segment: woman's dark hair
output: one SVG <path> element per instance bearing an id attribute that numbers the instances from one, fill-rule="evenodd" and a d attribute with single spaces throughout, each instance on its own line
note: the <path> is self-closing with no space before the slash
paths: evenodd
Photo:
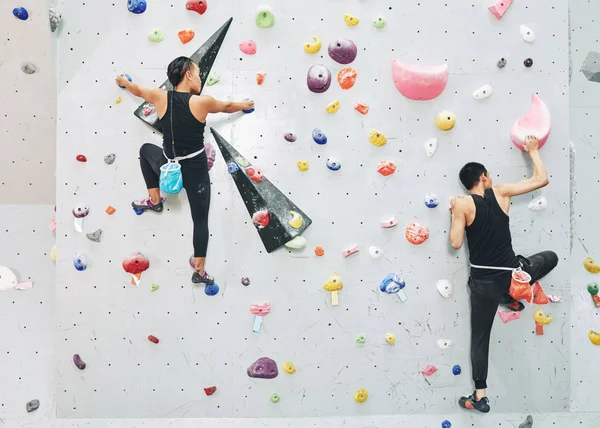
<path id="1" fill-rule="evenodd" d="M 459 173 L 460 180 L 467 190 L 471 190 L 480 180 L 481 174 L 487 174 L 487 170 L 482 164 L 474 162 L 470 162 L 463 166 Z"/>
<path id="2" fill-rule="evenodd" d="M 189 71 L 194 61 L 187 57 L 182 56 L 173 60 L 168 66 L 167 71 L 168 78 L 171 84 L 175 87 L 182 81 L 187 71 Z"/>

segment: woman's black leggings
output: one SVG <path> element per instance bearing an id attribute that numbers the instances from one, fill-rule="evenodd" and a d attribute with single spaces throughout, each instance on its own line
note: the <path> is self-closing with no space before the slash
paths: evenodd
<path id="1" fill-rule="evenodd" d="M 189 201 L 194 228 L 193 235 L 194 257 L 206 257 L 209 236 L 208 219 L 211 189 L 206 155 L 204 152 L 198 156 L 180 161 L 184 187 Z M 145 142 L 140 149 L 140 162 L 142 173 L 148 189 L 159 188 L 159 181 L 160 167 L 167 162 L 161 147 Z"/>
<path id="2" fill-rule="evenodd" d="M 492 326 L 499 304 L 514 302 L 514 300 L 506 294 L 510 286 L 510 274 L 507 284 L 504 279 L 500 285 L 494 281 L 482 281 L 469 278 L 469 287 L 471 291 L 470 303 L 471 307 L 471 358 L 473 379 L 477 390 L 487 388 L 489 345 Z M 558 262 L 558 256 L 553 251 L 544 251 L 526 258 L 522 256 L 517 256 L 523 269 L 531 276 L 531 284 L 533 284 L 554 269 Z"/>

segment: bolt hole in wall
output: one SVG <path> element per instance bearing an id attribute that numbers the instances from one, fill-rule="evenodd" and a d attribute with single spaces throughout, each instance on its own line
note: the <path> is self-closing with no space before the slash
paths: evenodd
<path id="1" fill-rule="evenodd" d="M 448 244 L 449 216 L 444 203 L 429 209 L 422 200 L 430 192 L 442 201 L 464 192 L 457 179 L 458 169 L 469 160 L 484 162 L 498 180 L 518 180 L 530 172 L 525 156 L 511 143 L 510 127 L 530 109 L 532 94 L 539 94 L 555 118 L 565 114 L 566 100 L 555 84 L 564 74 L 564 61 L 553 63 L 557 43 L 566 46 L 566 41 L 551 37 L 547 29 L 565 25 L 554 3 L 526 7 L 515 3 L 500 21 L 481 5 L 409 2 L 400 9 L 381 1 L 345 4 L 309 2 L 301 10 L 282 2 L 270 3 L 276 23 L 267 29 L 256 25 L 257 4 L 210 4 L 204 15 L 184 9 L 185 3 L 149 3 L 146 12 L 132 15 L 122 4 L 65 4 L 69 17 L 60 33 L 59 170 L 58 220 L 65 233 L 59 234 L 58 295 L 61 325 L 68 325 L 57 345 L 59 384 L 56 409 L 60 417 L 144 417 L 149 414 L 194 417 L 288 417 L 429 412 L 440 416 L 440 422 L 457 410 L 456 397 L 469 389 L 469 320 L 465 253 L 451 250 Z M 190 55 L 232 15 L 234 19 L 210 72 L 221 79 L 202 92 L 220 99 L 254 99 L 257 109 L 251 114 L 209 117 L 208 123 L 313 221 L 303 233 L 305 247 L 266 251 L 220 150 L 211 173 L 210 239 L 207 266 L 221 290 L 212 297 L 190 281 L 191 221 L 185 194 L 170 196 L 162 213 L 135 214 L 129 204 L 145 192 L 137 156 L 142 142 L 160 142 L 160 135 L 131 114 L 142 102 L 111 82 L 114 74 L 127 73 L 138 84 L 155 86 L 164 80 L 165 65 L 177 55 Z M 528 307 L 522 319 L 506 325 L 497 321 L 492 342 L 490 378 L 495 411 L 562 410 L 569 373 L 553 369 L 564 360 L 567 330 L 556 321 L 531 343 L 532 310 Z M 515 248 L 524 255 L 550 248 L 565 258 L 569 238 L 554 225 L 568 222 L 568 188 L 553 184 L 567 180 L 566 125 L 556 120 L 542 156 L 552 174 L 548 211 L 536 213 L 526 209 L 532 195 L 515 198 L 511 210 Z M 421 101 L 410 99 L 395 86 L 392 61 L 423 66 L 449 65 L 448 86 L 436 97 Z M 345 90 L 335 81 L 323 92 L 310 91 L 306 72 L 317 64 L 336 76 L 346 66 L 358 72 L 353 86 Z M 380 292 L 379 284 L 391 272 L 402 273 L 408 302 Z M 136 283 L 119 262 L 138 250 L 151 261 Z M 270 380 L 247 376 L 260 357 L 272 358 L 280 373 Z M 429 238 L 418 246 L 406 241 L 404 227 L 413 221 L 428 227 Z M 351 64 L 341 64 L 328 51 L 345 45 L 344 38 L 358 46 Z M 558 270 L 543 281 L 547 293 L 563 294 L 566 272 Z M 73 231 L 72 207 L 83 202 L 91 208 L 81 232 Z M 322 287 L 336 271 L 344 279 L 337 306 L 332 304 L 333 293 Z M 446 300 L 437 291 L 436 282 L 444 278 L 454 284 L 453 298 Z M 74 270 L 72 256 L 79 251 L 88 257 L 88 269 Z M 315 35 L 322 41 L 320 52 L 311 54 L 302 46 Z M 538 37 L 532 44 L 519 36 L 520 25 L 531 27 Z M 268 302 L 271 308 L 268 316 L 257 317 L 248 307 Z M 479 100 L 470 94 L 487 84 L 494 88 L 493 95 Z M 193 39 L 184 45 L 176 34 L 187 27 L 196 31 Z M 147 39 L 155 25 L 166 32 L 160 44 Z M 538 364 L 528 360 L 533 345 L 547 356 Z M 104 32 L 97 17 L 108 17 L 118 32 Z M 257 44 L 254 54 L 240 53 L 240 45 L 251 39 Z M 451 338 L 456 346 L 439 353 L 437 339 Z M 507 347 L 515 359 L 527 361 L 541 371 L 506 360 Z M 99 243 L 82 236 L 99 228 L 104 232 Z M 88 366 L 82 372 L 70 358 L 77 352 Z M 370 398 L 361 403 L 354 399 L 357 390 L 367 389 Z M 312 138 L 316 127 L 328 138 L 324 145 Z M 384 255 L 377 259 L 368 255 L 371 245 L 380 248 Z M 293 362 L 298 371 L 291 375 L 282 370 L 285 362 Z M 506 392 L 517 388 L 530 398 L 524 401 Z M 381 228 L 381 222 L 394 216 L 397 227 Z M 534 389 L 562 391 L 549 397 L 534 393 Z M 430 364 L 439 370 L 428 378 L 421 371 Z M 425 143 L 434 138 L 437 146 L 430 156 Z M 359 25 L 348 25 L 344 14 L 360 19 Z M 117 154 L 113 165 L 101 161 L 109 153 Z M 451 374 L 456 363 L 464 368 L 461 377 Z M 154 391 L 149 400 L 131 391 Z M 381 15 L 387 23 L 380 29 L 373 22 Z M 360 102 L 368 106 L 366 115 L 353 106 Z M 360 250 L 344 258 L 343 252 L 357 245 Z M 568 320 L 568 311 L 555 310 L 555 316 Z M 296 164 L 305 159 L 310 167 L 303 172 Z M 218 390 L 208 397 L 203 389 L 214 385 Z M 244 400 L 235 399 L 243 389 L 251 391 Z M 84 153 L 88 162 L 76 162 L 75 155 Z M 529 68 L 522 63 L 529 56 L 536 61 Z M 292 131 L 297 139 L 292 143 L 283 137 Z M 503 70 L 496 65 L 501 57 L 508 61 Z M 318 245 L 325 250 L 321 257 L 313 252 Z M 117 209 L 112 215 L 104 211 L 109 204 Z M 264 82 L 258 85 L 256 75 L 264 72 Z M 252 281 L 247 287 L 239 282 L 244 276 Z M 518 376 L 505 380 L 512 367 Z M 362 345 L 355 342 L 362 333 L 366 339 Z M 199 404 L 182 410 L 183 402 Z"/>

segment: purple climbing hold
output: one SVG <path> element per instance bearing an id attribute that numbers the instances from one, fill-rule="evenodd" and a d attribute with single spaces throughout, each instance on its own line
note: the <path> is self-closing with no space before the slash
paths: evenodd
<path id="1" fill-rule="evenodd" d="M 247 286 L 251 285 L 250 284 L 250 279 L 247 277 L 243 277 L 241 280 L 242 285 Z"/>
<path id="2" fill-rule="evenodd" d="M 86 363 L 84 362 L 83 361 L 79 355 L 80 354 L 74 354 L 73 357 L 73 361 L 76 366 L 81 370 L 84 370 L 86 367 Z"/>
<path id="3" fill-rule="evenodd" d="M 293 132 L 289 132 L 285 134 L 284 135 L 284 139 L 289 142 L 295 142 L 297 138 L 295 134 Z"/>
<path id="4" fill-rule="evenodd" d="M 352 63 L 355 59 L 357 55 L 357 47 L 355 43 L 347 39 L 342 38 L 332 41 L 328 48 L 328 52 L 330 57 L 335 61 L 341 64 L 348 64 Z"/>
<path id="5" fill-rule="evenodd" d="M 13 9 L 13 15 L 19 19 L 22 20 L 27 20 L 29 16 L 28 11 L 23 7 L 18 7 Z"/>
<path id="6" fill-rule="evenodd" d="M 530 58 L 528 58 L 524 60 L 524 65 L 529 68 L 530 67 L 533 65 L 533 60 Z"/>
<path id="7" fill-rule="evenodd" d="M 275 361 L 267 357 L 262 357 L 257 360 L 247 369 L 247 373 L 249 377 L 253 378 L 270 379 L 274 378 L 278 376 L 278 369 L 277 365 Z"/>
<path id="8" fill-rule="evenodd" d="M 315 64 L 309 68 L 307 75 L 307 85 L 309 90 L 314 93 L 322 93 L 328 90 L 330 86 L 331 82 L 331 73 L 325 65 L 319 64 Z"/>

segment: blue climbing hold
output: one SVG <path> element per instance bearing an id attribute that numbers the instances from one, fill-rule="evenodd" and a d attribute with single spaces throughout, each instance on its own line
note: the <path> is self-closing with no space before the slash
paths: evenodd
<path id="1" fill-rule="evenodd" d="M 255 108 L 250 108 L 252 109 L 242 110 L 244 113 L 251 113 L 255 111 Z M 249 99 L 247 98 L 243 101 L 248 101 Z"/>
<path id="2" fill-rule="evenodd" d="M 130 75 L 126 74 L 124 75 L 130 83 L 131 81 L 132 83 L 132 79 Z M 125 88 L 125 86 L 118 85 L 122 88 Z"/>
<path id="3" fill-rule="evenodd" d="M 127 3 L 127 7 L 129 11 L 135 14 L 139 14 L 143 13 L 146 9 L 147 5 L 145 0 L 128 0 Z"/>
<path id="4" fill-rule="evenodd" d="M 239 169 L 238 165 L 234 162 L 230 162 L 228 165 L 228 172 L 231 174 L 235 173 L 239 171 Z"/>
<path id="5" fill-rule="evenodd" d="M 327 143 L 327 136 L 318 128 L 314 128 L 312 132 L 312 137 L 316 144 L 323 145 Z"/>
<path id="6" fill-rule="evenodd" d="M 135 208 L 133 208 L 134 211 L 138 216 L 143 214 L 143 210 Z"/>
<path id="7" fill-rule="evenodd" d="M 73 263 L 75 268 L 79 271 L 85 271 L 87 267 L 87 263 L 86 259 L 84 255 L 80 253 L 76 253 L 73 259 Z"/>
<path id="8" fill-rule="evenodd" d="M 27 20 L 29 16 L 28 11 L 23 7 L 18 7 L 13 9 L 13 15 L 19 19 L 22 20 Z"/>
<path id="9" fill-rule="evenodd" d="M 433 208 L 437 207 L 439 203 L 439 199 L 436 194 L 431 193 L 429 193 L 425 195 L 425 200 L 424 198 L 425 205 L 429 208 Z"/>
<path id="10" fill-rule="evenodd" d="M 206 284 L 205 287 L 205 294 L 209 296 L 213 296 L 217 294 L 219 291 L 219 286 L 215 283 L 211 284 Z"/>
<path id="11" fill-rule="evenodd" d="M 447 420 L 444 420 L 441 425 L 442 427 L 443 428 L 451 428 L 451 422 Z"/>
<path id="12" fill-rule="evenodd" d="M 332 157 L 331 157 L 326 160 L 326 164 L 329 169 L 333 171 L 338 171 L 341 167 L 341 163 L 334 158 Z"/>
<path id="13" fill-rule="evenodd" d="M 399 274 L 390 273 L 386 277 L 380 284 L 380 291 L 389 294 L 393 294 L 397 293 L 406 286 L 405 282 L 402 276 Z"/>
<path id="14" fill-rule="evenodd" d="M 456 376 L 461 374 L 461 367 L 459 365 L 455 365 L 452 370 L 453 374 Z"/>

